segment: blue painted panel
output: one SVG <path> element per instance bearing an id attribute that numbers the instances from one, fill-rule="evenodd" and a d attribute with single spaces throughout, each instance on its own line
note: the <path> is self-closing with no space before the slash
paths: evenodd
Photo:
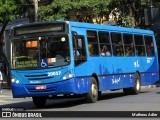
<path id="1" fill-rule="evenodd" d="M 13 97 L 17 98 L 18 97 L 26 97 L 41 96 L 55 95 L 62 94 L 72 94 L 77 93 L 77 89 L 76 86 L 77 86 L 75 82 L 75 79 L 70 79 L 72 80 L 67 80 L 60 82 L 56 83 L 40 84 L 31 85 L 17 84 L 12 84 L 12 89 Z M 39 85 L 45 85 L 46 87 L 46 89 L 44 90 L 36 90 L 36 86 Z"/>
<path id="2" fill-rule="evenodd" d="M 111 89 L 115 89 L 127 87 L 132 87 L 134 82 L 134 75 L 136 71 L 139 71 L 141 74 L 142 85 L 147 85 L 152 83 L 152 81 L 156 81 L 159 79 L 156 79 L 152 80 L 151 77 L 152 72 L 156 73 L 158 72 L 157 70 L 156 59 L 154 58 L 150 58 L 150 62 L 148 62 L 148 58 L 146 57 L 105 57 L 90 57 L 86 63 L 80 65 L 75 68 L 75 72 L 76 76 L 90 76 L 94 73 L 95 73 L 99 76 L 100 75 L 99 79 L 100 81 L 100 86 L 101 90 Z M 120 82 L 117 84 L 112 84 L 112 81 L 114 75 L 116 80 L 120 79 Z M 100 76 L 106 76 L 106 79 L 104 79 Z M 132 78 L 129 76 L 132 75 Z M 126 75 L 125 77 L 123 76 Z"/>
<path id="3" fill-rule="evenodd" d="M 62 81 L 63 76 L 66 74 L 67 74 L 69 67 L 65 66 L 64 67 L 52 68 L 48 69 L 36 70 L 12 70 L 11 73 L 15 78 L 19 80 L 24 84 L 39 84 L 50 83 Z M 70 71 L 73 75 L 73 70 L 71 70 Z"/>

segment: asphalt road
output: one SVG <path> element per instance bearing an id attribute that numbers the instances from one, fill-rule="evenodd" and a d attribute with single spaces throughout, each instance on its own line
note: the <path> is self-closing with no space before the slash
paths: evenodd
<path id="1" fill-rule="evenodd" d="M 107 91 L 103 93 L 100 99 L 97 103 L 85 103 L 83 98 L 62 99 L 55 99 L 47 100 L 47 103 L 45 107 L 43 108 L 36 108 L 32 102 L 32 99 L 30 98 L 12 98 L 12 95 L 11 90 L 7 89 L 3 89 L 2 93 L 0 93 L 0 108 L 12 108 L 12 107 L 24 108 L 28 111 L 160 111 L 160 87 L 156 88 L 144 88 L 141 90 L 141 94 L 137 95 L 124 95 L 122 90 L 114 91 Z"/>

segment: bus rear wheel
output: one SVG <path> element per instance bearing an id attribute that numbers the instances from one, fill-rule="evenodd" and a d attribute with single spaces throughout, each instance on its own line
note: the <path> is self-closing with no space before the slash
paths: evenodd
<path id="1" fill-rule="evenodd" d="M 135 79 L 134 82 L 134 87 L 128 88 L 124 88 L 123 90 L 124 94 L 129 95 L 136 95 L 140 93 L 141 89 L 141 81 L 140 76 L 136 71 L 134 78 Z"/>
<path id="2" fill-rule="evenodd" d="M 87 102 L 92 103 L 93 103 L 97 102 L 98 98 L 98 87 L 96 79 L 93 77 L 92 76 L 90 83 L 90 90 L 86 97 L 87 101 Z"/>
<path id="3" fill-rule="evenodd" d="M 47 98 L 45 97 L 32 97 L 33 102 L 36 107 L 44 107 L 46 103 Z"/>
<path id="4" fill-rule="evenodd" d="M 141 81 L 140 76 L 137 72 L 134 77 L 135 79 L 134 83 L 134 87 L 131 88 L 131 93 L 134 95 L 136 95 L 140 93 L 141 89 Z"/>

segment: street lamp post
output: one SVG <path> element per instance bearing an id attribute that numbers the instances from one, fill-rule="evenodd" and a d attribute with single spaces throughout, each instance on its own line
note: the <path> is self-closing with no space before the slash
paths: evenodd
<path id="1" fill-rule="evenodd" d="M 151 0 L 150 1 L 151 13 L 151 27 L 153 24 L 153 1 Z"/>
<path id="2" fill-rule="evenodd" d="M 35 12 L 35 22 L 39 21 L 38 20 L 38 1 L 41 1 L 39 0 L 34 0 Z"/>

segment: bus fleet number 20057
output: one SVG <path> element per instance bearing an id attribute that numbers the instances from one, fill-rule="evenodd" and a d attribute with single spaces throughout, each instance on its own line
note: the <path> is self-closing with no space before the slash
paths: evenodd
<path id="1" fill-rule="evenodd" d="M 52 72 L 48 72 L 48 74 L 47 72 L 48 76 L 57 76 L 61 75 L 61 71 L 56 71 Z"/>

